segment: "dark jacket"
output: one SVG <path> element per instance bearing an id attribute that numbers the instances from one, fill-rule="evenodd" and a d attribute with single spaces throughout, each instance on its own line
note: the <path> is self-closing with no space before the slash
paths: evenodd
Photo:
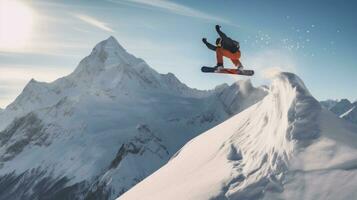
<path id="1" fill-rule="evenodd" d="M 222 40 L 221 43 L 221 47 L 233 53 L 237 53 L 235 52 L 239 51 L 239 42 L 236 41 L 232 39 L 227 36 L 226 35 L 226 34 L 221 31 L 219 27 L 216 27 L 216 30 Z M 214 51 L 215 51 L 217 47 L 211 44 L 206 41 L 204 41 L 204 42 L 208 48 Z"/>

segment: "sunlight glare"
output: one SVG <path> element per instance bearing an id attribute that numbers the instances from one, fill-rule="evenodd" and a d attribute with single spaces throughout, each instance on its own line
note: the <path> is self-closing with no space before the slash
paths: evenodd
<path id="1" fill-rule="evenodd" d="M 29 39 L 31 35 L 33 23 L 33 13 L 30 7 L 22 2 L 14 0 L 0 0 L 0 50 L 17 50 L 23 48 L 25 48 L 28 43 Z"/>

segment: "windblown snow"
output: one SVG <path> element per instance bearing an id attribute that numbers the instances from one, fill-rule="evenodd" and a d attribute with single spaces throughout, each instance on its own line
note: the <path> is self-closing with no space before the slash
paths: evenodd
<path id="1" fill-rule="evenodd" d="M 167 162 L 169 158 L 189 140 L 257 102 L 261 100 L 267 93 L 264 87 L 254 88 L 249 81 L 240 81 L 230 86 L 222 85 L 212 90 L 204 91 L 190 88 L 178 80 L 172 73 L 160 74 L 148 66 L 143 60 L 128 53 L 114 38 L 110 37 L 96 45 L 90 54 L 81 61 L 74 72 L 51 83 L 47 83 L 31 80 L 12 104 L 0 113 L 0 199 L 98 199 L 114 199 L 126 191 Z"/>
<path id="2" fill-rule="evenodd" d="M 328 111 L 321 108 L 320 104 L 311 95 L 301 80 L 296 75 L 289 73 L 280 73 L 273 80 L 267 95 L 261 101 L 213 128 L 203 133 L 190 141 L 165 165 L 121 196 L 118 200 L 126 200 L 183 199 L 187 200 L 228 199 L 236 200 L 245 199 L 294 199 L 299 200 L 354 199 L 357 195 L 357 131 L 357 127 L 343 121 Z"/>

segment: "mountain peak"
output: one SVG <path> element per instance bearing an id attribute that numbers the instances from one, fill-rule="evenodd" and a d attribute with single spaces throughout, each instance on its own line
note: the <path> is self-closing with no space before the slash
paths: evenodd
<path id="1" fill-rule="evenodd" d="M 125 50 L 113 36 L 110 36 L 109 38 L 98 43 L 93 49 L 89 57 L 91 57 L 95 59 L 98 59 L 105 64 L 109 65 L 113 64 L 122 63 L 129 64 L 133 64 L 133 61 L 135 61 L 138 59 L 132 55 Z"/>
<path id="2" fill-rule="evenodd" d="M 110 37 L 105 40 L 104 40 L 100 42 L 94 47 L 93 51 L 103 50 L 110 51 L 115 51 L 126 52 L 126 51 L 113 36 L 110 36 Z"/>
<path id="3" fill-rule="evenodd" d="M 73 81 L 81 85 L 95 85 L 96 88 L 105 88 L 105 90 L 111 90 L 115 88 L 132 88 L 129 90 L 133 91 L 133 88 L 142 89 L 159 89 L 162 91 L 183 95 L 196 97 L 198 93 L 202 94 L 207 92 L 192 89 L 180 82 L 174 74 L 170 73 L 166 74 L 160 74 L 148 65 L 145 61 L 130 54 L 123 48 L 113 36 L 110 37 L 98 43 L 93 49 L 90 55 L 85 58 L 81 61 L 76 69 L 70 76 Z"/>
<path id="4" fill-rule="evenodd" d="M 352 104 L 348 99 L 344 98 L 345 99 L 342 99 L 341 98 L 340 103 L 347 104 Z"/>
<path id="5" fill-rule="evenodd" d="M 112 41 L 118 43 L 118 42 L 115 38 L 114 36 L 110 36 L 107 40 L 108 41 Z"/>
<path id="6" fill-rule="evenodd" d="M 342 99 L 336 103 L 330 110 L 332 112 L 338 115 L 339 116 L 345 113 L 349 110 L 354 106 L 348 99 Z"/>
<path id="7" fill-rule="evenodd" d="M 89 56 L 85 57 L 79 64 L 71 76 L 75 76 L 74 80 L 83 80 L 80 82 L 91 82 L 102 74 L 108 74 L 102 76 L 108 76 L 116 74 L 117 77 L 120 77 L 120 74 L 133 72 L 134 68 L 142 64 L 143 60 L 136 57 L 126 51 L 118 42 L 112 35 L 108 38 L 98 43 L 93 49 Z"/>

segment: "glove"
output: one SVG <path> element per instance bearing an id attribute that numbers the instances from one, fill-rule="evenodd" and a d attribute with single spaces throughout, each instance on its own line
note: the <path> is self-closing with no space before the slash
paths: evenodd
<path id="1" fill-rule="evenodd" d="M 215 28 L 217 31 L 220 30 L 221 26 L 217 25 L 216 24 Z"/>
<path id="2" fill-rule="evenodd" d="M 206 38 L 202 38 L 203 43 L 207 44 L 205 43 L 207 43 L 207 39 Z"/>

